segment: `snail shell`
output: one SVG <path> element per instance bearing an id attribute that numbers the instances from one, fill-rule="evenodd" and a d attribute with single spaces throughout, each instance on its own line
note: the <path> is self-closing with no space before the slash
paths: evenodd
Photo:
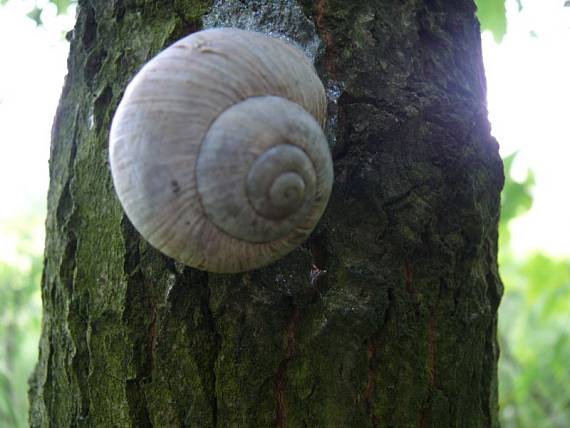
<path id="1" fill-rule="evenodd" d="M 114 185 L 125 212 L 140 234 L 163 253 L 193 267 L 214 272 L 240 272 L 264 266 L 283 256 L 302 243 L 312 231 L 325 209 L 331 190 L 333 178 L 332 158 L 322 129 L 326 116 L 326 99 L 324 89 L 310 62 L 301 51 L 286 42 L 257 33 L 232 29 L 213 29 L 195 33 L 173 44 L 148 62 L 129 84 L 112 121 L 110 136 L 110 161 Z"/>

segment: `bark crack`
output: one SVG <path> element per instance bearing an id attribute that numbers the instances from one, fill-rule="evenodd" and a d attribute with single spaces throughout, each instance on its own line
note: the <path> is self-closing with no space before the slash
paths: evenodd
<path id="1" fill-rule="evenodd" d="M 277 403 L 276 420 L 276 428 L 286 428 L 288 425 L 287 402 L 286 397 L 287 382 L 286 375 L 287 369 L 289 364 L 296 352 L 296 330 L 300 317 L 300 312 L 298 307 L 294 303 L 292 314 L 288 322 L 285 334 L 285 357 L 281 362 L 276 373 L 274 384 L 275 398 Z"/>
<path id="2" fill-rule="evenodd" d="M 368 371 L 367 378 L 367 382 L 364 397 L 367 413 L 371 421 L 373 428 L 375 428 L 379 425 L 376 417 L 373 413 L 373 395 L 375 387 L 375 383 L 377 368 L 376 362 L 377 352 L 377 348 L 372 338 L 368 344 L 367 351 Z"/>
<path id="3" fill-rule="evenodd" d="M 136 422 L 137 426 L 145 427 L 152 426 L 144 387 L 144 383 L 151 379 L 154 365 L 156 338 L 157 334 L 157 312 L 154 300 L 145 290 L 145 278 L 140 266 L 141 262 L 138 236 L 127 217 L 123 215 L 121 229 L 125 247 L 124 251 L 123 270 L 126 277 L 126 288 L 125 292 L 126 308 L 123 317 L 132 334 L 134 348 L 132 352 L 136 354 L 141 352 L 140 361 L 137 365 L 134 378 L 124 380 L 131 419 Z"/>
<path id="4" fill-rule="evenodd" d="M 374 413 L 374 399 L 375 385 L 378 373 L 378 368 L 380 364 L 378 354 L 379 349 L 382 345 L 381 340 L 387 329 L 391 316 L 391 309 L 395 298 L 393 294 L 393 290 L 390 287 L 387 292 L 387 296 L 388 304 L 385 311 L 382 324 L 372 335 L 367 341 L 366 353 L 368 368 L 366 381 L 366 385 L 363 396 L 367 414 L 371 422 L 373 428 L 376 428 L 380 426 L 379 418 Z"/>
<path id="5" fill-rule="evenodd" d="M 438 389 L 437 384 L 437 307 L 433 309 L 433 310 L 428 320 L 427 327 L 427 364 L 429 381 L 429 385 L 432 394 Z M 428 401 L 420 410 L 418 417 L 418 428 L 426 428 L 430 426 L 432 419 L 432 403 Z"/>
<path id="6" fill-rule="evenodd" d="M 327 20 L 326 18 L 328 6 L 328 0 L 317 0 L 316 5 L 314 19 L 318 32 L 322 39 L 325 46 L 325 52 L 322 58 L 324 68 L 327 73 L 332 79 L 337 80 L 338 71 L 338 67 L 335 59 L 336 57 L 334 45 L 334 37 L 327 24 Z"/>
<path id="7" fill-rule="evenodd" d="M 67 301 L 68 306 L 67 310 L 61 313 L 68 313 L 65 321 L 68 327 L 69 335 L 69 340 L 73 345 L 70 365 L 66 369 L 69 384 L 74 379 L 79 400 L 75 400 L 77 414 L 80 419 L 86 418 L 89 412 L 89 391 L 88 384 L 90 353 L 87 341 L 88 319 L 88 294 L 76 286 L 77 262 L 77 255 L 79 242 L 77 228 L 78 221 L 73 189 L 75 177 L 75 163 L 77 155 L 80 128 L 79 124 L 80 116 L 80 106 L 76 105 L 72 121 L 72 132 L 65 171 L 66 178 L 57 202 L 55 219 L 60 231 L 63 248 L 58 271 L 59 280 L 54 283 L 64 288 L 54 287 L 55 294 L 61 292 L 68 297 L 59 301 Z"/>
<path id="8" fill-rule="evenodd" d="M 202 303 L 206 315 L 208 324 L 213 336 L 213 346 L 212 357 L 209 363 L 210 364 L 209 371 L 211 375 L 211 396 L 212 422 L 214 427 L 218 427 L 218 401 L 216 391 L 217 378 L 216 371 L 216 364 L 221 351 L 221 343 L 222 337 L 216 327 L 216 322 L 212 308 L 211 297 L 212 299 L 212 291 L 207 278 L 206 280 L 205 286 L 206 294 Z"/>

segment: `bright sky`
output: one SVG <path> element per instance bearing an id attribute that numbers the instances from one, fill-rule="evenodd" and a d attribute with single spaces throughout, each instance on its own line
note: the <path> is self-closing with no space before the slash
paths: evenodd
<path id="1" fill-rule="evenodd" d="M 28 262 L 16 254 L 19 236 L 14 227 L 17 218 L 45 208 L 48 182 L 48 164 L 51 126 L 66 71 L 66 61 L 68 45 L 64 38 L 64 31 L 73 28 L 74 15 L 56 17 L 55 7 L 49 4 L 42 15 L 46 26 L 39 28 L 26 15 L 31 2 L 10 1 L 5 7 L 0 6 L 0 214 L 0 260 L 25 267 Z M 36 230 L 36 245 L 40 250 L 43 245 L 43 224 L 37 221 L 29 225 Z M 47 1 L 38 1 L 41 5 Z"/>
<path id="2" fill-rule="evenodd" d="M 488 101 L 490 118 L 494 134 L 500 143 L 503 156 L 519 150 L 514 172 L 523 180 L 528 167 L 535 172 L 534 205 L 528 214 L 514 221 L 511 229 L 513 250 L 520 255 L 536 249 L 542 249 L 553 255 L 570 256 L 570 18 L 570 7 L 563 7 L 565 0 L 523 0 L 523 9 L 519 12 L 516 0 L 507 0 L 508 33 L 500 45 L 495 44 L 490 34 L 483 34 L 483 45 L 488 87 Z"/>
<path id="3" fill-rule="evenodd" d="M 63 36 L 63 29 L 73 27 L 73 16 L 55 18 L 55 6 L 49 4 L 42 16 L 45 22 L 45 28 L 38 28 L 32 20 L 26 17 L 26 12 L 29 8 L 29 2 L 13 1 L 0 8 L 0 51 L 1 55 L 0 82 L 0 219 L 13 216 L 28 208 L 32 200 L 39 200 L 43 202 L 47 187 L 47 160 L 49 156 L 49 142 L 51 125 L 66 71 L 67 44 Z"/>
<path id="4" fill-rule="evenodd" d="M 515 172 L 523 178 L 527 167 L 533 168 L 536 176 L 535 203 L 530 212 L 514 224 L 512 231 L 512 244 L 519 254 L 538 249 L 557 255 L 570 255 L 570 169 L 569 164 L 570 155 L 570 8 L 563 8 L 564 0 L 523 0 L 524 9 L 519 13 L 516 0 L 507 0 L 509 24 L 508 33 L 501 44 L 497 45 L 489 34 L 483 34 L 484 58 L 487 72 L 490 118 L 503 155 L 520 150 Z M 74 14 L 56 17 L 54 6 L 48 4 L 42 16 L 44 27 L 38 27 L 25 15 L 29 8 L 30 1 L 12 1 L 0 9 L 0 150 L 0 259 L 11 260 L 17 238 L 9 233 L 8 220 L 24 215 L 37 205 L 44 206 L 48 183 L 48 163 L 51 126 L 66 69 L 67 44 L 62 35 L 73 26 Z M 40 5 L 47 4 L 47 0 L 37 0 Z"/>

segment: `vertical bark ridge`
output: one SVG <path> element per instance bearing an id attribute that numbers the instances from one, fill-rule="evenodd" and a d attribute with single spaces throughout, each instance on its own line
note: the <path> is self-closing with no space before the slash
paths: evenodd
<path id="1" fill-rule="evenodd" d="M 287 370 L 289 363 L 296 353 L 296 329 L 299 322 L 300 314 L 298 307 L 293 302 L 292 307 L 292 314 L 287 324 L 284 340 L 285 345 L 284 356 L 278 367 L 275 377 L 275 398 L 277 403 L 276 418 L 276 426 L 279 428 L 284 428 L 288 426 L 287 417 L 287 405 L 286 398 L 287 384 L 286 380 Z"/>
<path id="2" fill-rule="evenodd" d="M 212 347 L 213 351 L 210 356 L 210 359 L 208 367 L 209 372 L 211 375 L 210 385 L 211 407 L 213 427 L 218 427 L 218 408 L 217 387 L 216 364 L 217 363 L 221 347 L 221 334 L 217 331 L 215 315 L 212 310 L 211 302 L 212 292 L 208 285 L 207 292 L 204 296 L 203 301 L 204 312 L 207 318 L 207 322 L 213 339 Z"/>

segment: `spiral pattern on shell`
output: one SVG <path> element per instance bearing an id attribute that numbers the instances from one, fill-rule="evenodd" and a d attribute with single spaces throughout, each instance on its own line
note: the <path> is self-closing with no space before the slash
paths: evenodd
<path id="1" fill-rule="evenodd" d="M 326 116 L 326 99 L 324 89 L 311 63 L 300 50 L 284 41 L 257 33 L 232 29 L 215 29 L 198 32 L 180 40 L 160 53 L 146 64 L 128 86 L 113 119 L 110 136 L 110 161 L 115 188 L 126 214 L 141 235 L 162 252 L 190 266 L 214 272 L 240 272 L 264 266 L 283 256 L 302 243 L 312 231 L 324 211 L 331 191 L 333 176 L 331 155 L 322 129 Z"/>

